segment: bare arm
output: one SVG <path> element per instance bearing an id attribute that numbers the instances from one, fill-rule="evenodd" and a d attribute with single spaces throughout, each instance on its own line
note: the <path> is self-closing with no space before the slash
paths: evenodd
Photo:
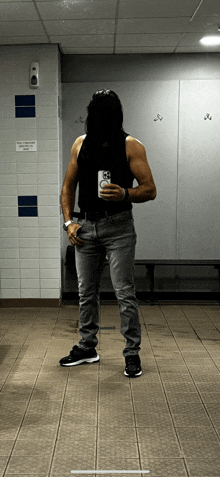
<path id="1" fill-rule="evenodd" d="M 157 194 L 156 192 L 156 188 L 151 171 L 150 167 L 147 160 L 146 153 L 144 146 L 139 141 L 129 135 L 126 140 L 126 153 L 131 171 L 137 180 L 139 185 L 135 188 L 128 188 L 129 197 L 129 201 L 139 203 L 144 202 L 155 199 Z M 119 201 L 123 200 L 123 189 L 119 185 L 113 184 L 103 185 L 103 189 L 100 194 L 104 200 L 113 201 Z"/>
<path id="2" fill-rule="evenodd" d="M 76 139 L 73 145 L 71 151 L 71 157 L 70 161 L 65 177 L 63 184 L 61 196 L 61 202 L 64 219 L 65 222 L 72 220 L 72 213 L 74 208 L 75 200 L 75 193 L 78 181 L 78 168 L 77 159 L 84 137 L 85 136 L 81 136 Z M 67 231 L 69 238 L 71 244 L 77 244 L 82 246 L 83 242 L 78 236 L 76 239 L 77 231 L 80 227 L 80 225 L 74 223 L 69 225 Z"/>
<path id="3" fill-rule="evenodd" d="M 126 149 L 129 160 L 130 169 L 134 176 L 137 180 L 139 185 L 135 188 L 130 188 L 128 189 L 130 201 L 133 202 L 144 202 L 155 199 L 157 194 L 156 188 L 150 167 L 148 163 L 145 149 L 141 142 L 129 136 L 126 142 Z"/>

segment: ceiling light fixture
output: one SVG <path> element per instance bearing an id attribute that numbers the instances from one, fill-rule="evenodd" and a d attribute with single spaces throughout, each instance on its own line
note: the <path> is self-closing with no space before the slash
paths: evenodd
<path id="1" fill-rule="evenodd" d="M 202 37 L 204 38 L 200 39 L 200 43 L 201 43 L 206 46 L 215 46 L 220 45 L 220 35 L 218 36 L 210 36 Z"/>

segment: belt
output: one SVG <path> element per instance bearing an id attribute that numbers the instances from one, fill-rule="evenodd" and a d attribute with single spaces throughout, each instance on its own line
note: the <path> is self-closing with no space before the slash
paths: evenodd
<path id="1" fill-rule="evenodd" d="M 116 213 L 109 211 L 105 211 L 101 212 L 72 212 L 72 217 L 75 217 L 84 219 L 92 221 L 97 221 L 101 219 L 102 218 L 115 215 L 118 213 L 116 211 Z"/>

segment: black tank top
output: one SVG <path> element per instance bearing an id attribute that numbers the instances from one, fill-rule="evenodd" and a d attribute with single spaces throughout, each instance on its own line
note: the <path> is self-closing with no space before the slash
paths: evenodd
<path id="1" fill-rule="evenodd" d="M 129 167 L 126 154 L 125 141 L 128 134 L 122 132 L 116 142 L 112 145 L 94 145 L 86 135 L 82 145 L 77 159 L 78 165 L 79 194 L 78 203 L 79 207 L 82 212 L 101 212 L 106 211 L 114 213 L 118 213 L 132 209 L 132 203 L 125 201 L 114 202 L 112 201 L 106 201 L 98 197 L 98 170 L 111 171 L 111 183 L 116 184 L 124 188 L 131 188 L 133 183 L 134 177 Z"/>

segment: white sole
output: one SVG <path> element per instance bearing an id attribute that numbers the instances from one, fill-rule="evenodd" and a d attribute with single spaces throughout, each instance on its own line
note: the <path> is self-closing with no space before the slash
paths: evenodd
<path id="1" fill-rule="evenodd" d="M 142 373 L 142 371 L 139 372 L 139 373 L 131 377 L 134 378 L 132 377 L 137 377 L 141 375 Z M 130 377 L 129 374 L 126 373 L 126 371 L 124 371 L 124 375 L 128 377 Z"/>
<path id="2" fill-rule="evenodd" d="M 61 365 L 63 366 L 74 366 L 79 365 L 85 362 L 90 363 L 97 362 L 101 359 L 100 358 L 98 354 L 96 357 L 85 359 L 80 360 L 76 362 L 64 364 Z"/>

